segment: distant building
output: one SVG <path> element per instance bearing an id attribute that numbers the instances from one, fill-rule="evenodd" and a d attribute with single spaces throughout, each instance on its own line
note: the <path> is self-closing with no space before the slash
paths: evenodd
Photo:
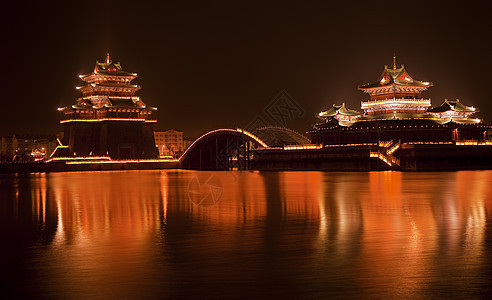
<path id="1" fill-rule="evenodd" d="M 83 85 L 77 88 L 83 95 L 72 105 L 58 109 L 64 114 L 61 122 L 64 126 L 64 135 L 62 141 L 63 145 L 59 147 L 60 153 L 55 153 L 54 157 L 67 156 L 76 157 L 107 156 L 113 159 L 132 159 L 157 158 L 158 152 L 155 146 L 153 134 L 153 125 L 156 121 L 152 116 L 156 108 L 147 106 L 135 93 L 142 88 L 130 82 L 137 77 L 137 73 L 129 73 L 123 70 L 120 63 L 112 62 L 108 53 L 105 62 L 96 61 L 93 72 L 86 75 L 79 75 L 80 79 L 84 81 Z"/>
<path id="2" fill-rule="evenodd" d="M 160 131 L 154 131 L 155 146 L 159 149 L 159 155 L 162 157 L 177 157 L 185 150 L 183 139 L 183 132 L 178 131 L 171 129 L 170 130 Z"/>
<path id="3" fill-rule="evenodd" d="M 20 135 L 4 136 L 1 138 L 0 155 L 2 161 L 31 161 L 42 160 L 50 157 L 56 147 L 57 143 L 55 135 L 26 135 L 18 134 Z"/>
<path id="4" fill-rule="evenodd" d="M 14 144 L 14 136 L 2 136 L 0 142 L 0 160 L 3 161 L 12 161 L 14 156 L 15 156 L 17 146 L 15 145 Z"/>

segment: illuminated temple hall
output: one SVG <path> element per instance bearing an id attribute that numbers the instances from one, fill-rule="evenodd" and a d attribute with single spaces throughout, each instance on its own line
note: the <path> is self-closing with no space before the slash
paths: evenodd
<path id="1" fill-rule="evenodd" d="M 156 158 L 158 154 L 154 141 L 153 132 L 153 125 L 156 121 L 152 116 L 156 108 L 147 106 L 135 93 L 142 88 L 130 82 L 137 77 L 137 73 L 130 73 L 123 70 L 121 64 L 112 62 L 108 52 L 105 62 L 96 61 L 93 73 L 78 76 L 85 83 L 77 88 L 83 95 L 72 105 L 58 109 L 64 114 L 60 123 L 64 124 L 64 135 L 60 145 L 54 153 L 54 157 L 108 157 L 112 159 L 133 159 Z"/>
<path id="2" fill-rule="evenodd" d="M 344 103 L 340 105 L 335 105 L 326 111 L 320 112 L 318 116 L 323 122 L 315 125 L 308 133 L 313 144 L 322 144 L 326 145 L 341 144 L 375 143 L 379 141 L 424 142 L 453 142 L 463 140 L 483 141 L 488 139 L 487 131 L 491 127 L 483 124 L 480 119 L 474 118 L 474 114 L 478 112 L 477 108 L 465 105 L 458 100 L 446 100 L 438 107 L 432 107 L 430 99 L 423 98 L 421 94 L 434 84 L 433 83 L 416 80 L 410 76 L 404 66 L 398 67 L 394 56 L 392 68 L 385 67 L 378 81 L 359 86 L 359 90 L 369 95 L 369 100 L 361 102 L 361 108 L 363 112 L 347 108 Z"/>

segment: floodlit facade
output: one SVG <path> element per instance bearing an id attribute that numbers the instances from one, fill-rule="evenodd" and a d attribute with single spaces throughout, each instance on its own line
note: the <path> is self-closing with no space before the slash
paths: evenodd
<path id="1" fill-rule="evenodd" d="M 156 147 L 158 148 L 160 157 L 178 157 L 184 150 L 183 132 L 178 131 L 171 129 L 170 130 L 160 131 L 154 131 L 154 135 L 155 143 Z"/>
<path id="2" fill-rule="evenodd" d="M 77 157 L 108 157 L 112 159 L 144 159 L 157 158 L 158 154 L 154 141 L 153 130 L 153 125 L 156 121 L 153 115 L 156 108 L 148 106 L 135 94 L 141 87 L 130 82 L 137 77 L 137 73 L 130 73 L 123 70 L 121 64 L 113 62 L 108 53 L 106 59 L 102 62 L 97 61 L 92 73 L 78 76 L 85 83 L 77 88 L 83 95 L 70 106 L 59 108 L 63 115 L 61 122 L 64 126 L 64 137 L 54 155 L 58 157 L 62 156 Z"/>
<path id="3" fill-rule="evenodd" d="M 413 79 L 403 65 L 397 68 L 395 56 L 392 68 L 385 67 L 377 82 L 360 85 L 358 89 L 369 95 L 369 100 L 361 102 L 361 111 L 347 108 L 344 103 L 340 105 L 334 105 L 326 111 L 320 112 L 317 117 L 323 121 L 315 125 L 312 130 L 307 132 L 311 138 L 311 143 L 329 145 L 342 144 L 377 143 L 381 141 L 408 142 L 412 143 L 439 142 L 484 141 L 489 140 L 491 126 L 483 124 L 481 119 L 475 118 L 474 114 L 478 112 L 477 108 L 465 105 L 458 100 L 445 100 L 439 107 L 432 107 L 430 99 L 423 98 L 421 94 L 434 84 L 430 82 L 422 81 Z"/>

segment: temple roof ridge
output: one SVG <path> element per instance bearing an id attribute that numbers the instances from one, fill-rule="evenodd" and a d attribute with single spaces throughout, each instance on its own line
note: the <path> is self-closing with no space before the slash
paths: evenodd
<path id="1" fill-rule="evenodd" d="M 95 68 L 94 71 L 95 73 L 110 72 L 116 72 L 120 71 L 123 72 L 120 62 L 113 63 L 111 60 L 106 60 L 103 62 L 98 61 L 100 60 L 96 60 Z"/>
<path id="2" fill-rule="evenodd" d="M 79 77 L 83 80 L 86 78 L 90 77 L 92 75 L 109 75 L 124 76 L 128 76 L 137 77 L 137 74 L 124 71 L 122 67 L 120 62 L 113 62 L 110 57 L 108 52 L 107 55 L 104 61 L 102 62 L 98 60 L 97 59 L 92 73 L 87 74 L 83 75 L 79 75 Z"/>
<path id="3" fill-rule="evenodd" d="M 340 105 L 333 104 L 333 106 L 329 109 L 325 111 L 319 113 L 318 116 L 323 118 L 327 117 L 331 117 L 337 115 L 337 114 L 349 116 L 354 116 L 361 115 L 362 113 L 358 111 L 351 109 L 347 108 L 344 102 Z"/>
<path id="4" fill-rule="evenodd" d="M 138 76 L 136 73 L 132 73 L 124 71 L 122 67 L 120 62 L 113 62 L 110 57 L 108 52 L 105 60 L 102 62 L 97 59 L 93 70 L 90 74 L 80 75 L 78 77 L 84 81 L 88 81 L 93 82 L 91 81 L 97 80 L 97 78 L 109 76 L 124 76 L 131 77 L 130 80 L 132 80 Z"/>
<path id="5" fill-rule="evenodd" d="M 383 74 L 386 73 L 392 77 L 394 79 L 396 79 L 401 73 L 405 72 L 405 68 L 403 64 L 402 64 L 400 68 L 387 68 L 389 67 L 385 65 L 385 69 L 383 70 Z"/>
<path id="6" fill-rule="evenodd" d="M 390 68 L 385 64 L 383 71 L 380 76 L 377 82 L 363 84 L 357 88 L 362 90 L 380 87 L 387 86 L 392 84 L 404 86 L 424 87 L 425 88 L 433 86 L 433 82 L 427 82 L 413 79 L 406 70 L 404 64 L 397 68 L 395 63 L 394 68 Z"/>
<path id="7" fill-rule="evenodd" d="M 474 113 L 478 112 L 478 109 L 472 106 L 467 106 L 463 104 L 457 99 L 453 100 L 445 99 L 443 103 L 440 106 L 428 109 L 428 112 L 437 112 L 435 113 L 444 112 L 450 110 L 460 112 L 474 112 Z"/>

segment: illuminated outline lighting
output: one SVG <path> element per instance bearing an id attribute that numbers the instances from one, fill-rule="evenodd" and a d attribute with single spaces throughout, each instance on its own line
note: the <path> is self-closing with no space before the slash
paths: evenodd
<path id="1" fill-rule="evenodd" d="M 456 145 L 459 146 L 492 146 L 492 141 L 490 140 L 484 141 L 466 140 L 462 140 L 460 141 L 456 141 Z"/>
<path id="2" fill-rule="evenodd" d="M 240 133 L 244 134 L 253 139 L 257 142 L 262 146 L 266 148 L 268 145 L 256 136 L 253 134 L 245 130 L 238 128 L 234 129 L 230 129 L 224 128 L 226 129 L 219 129 L 213 130 L 204 134 L 194 141 L 185 151 L 179 158 L 178 160 L 181 161 L 185 156 L 193 147 L 193 146 L 206 137 L 217 132 L 223 132 Z"/>
<path id="3" fill-rule="evenodd" d="M 178 162 L 178 159 L 142 159 L 134 160 L 113 160 L 108 156 L 90 156 L 86 157 L 59 157 L 51 158 L 45 162 L 50 162 L 61 161 L 66 163 L 64 164 L 88 164 L 109 163 L 139 163 L 162 162 Z M 69 146 L 63 146 L 68 147 Z"/>
<path id="4" fill-rule="evenodd" d="M 157 120 L 137 119 L 114 118 L 113 118 L 103 118 L 99 119 L 73 119 L 61 120 L 60 123 L 77 122 L 93 122 L 112 121 L 135 121 L 144 122 L 155 123 L 158 121 Z"/>
<path id="5" fill-rule="evenodd" d="M 110 160 L 90 161 L 67 161 L 64 163 L 69 165 L 80 164 L 102 164 L 121 163 L 149 163 L 156 162 L 160 163 L 167 162 L 179 162 L 179 160 L 177 159 L 142 159 L 138 160 Z"/>
<path id="6" fill-rule="evenodd" d="M 312 144 L 308 145 L 287 145 L 283 147 L 283 150 L 302 150 L 317 149 L 321 149 L 322 147 L 322 145 L 317 145 Z"/>
<path id="7" fill-rule="evenodd" d="M 370 157 L 374 158 L 378 158 L 382 161 L 386 163 L 388 166 L 392 166 L 391 160 L 390 162 L 383 154 L 378 151 L 371 151 L 370 153 Z"/>

